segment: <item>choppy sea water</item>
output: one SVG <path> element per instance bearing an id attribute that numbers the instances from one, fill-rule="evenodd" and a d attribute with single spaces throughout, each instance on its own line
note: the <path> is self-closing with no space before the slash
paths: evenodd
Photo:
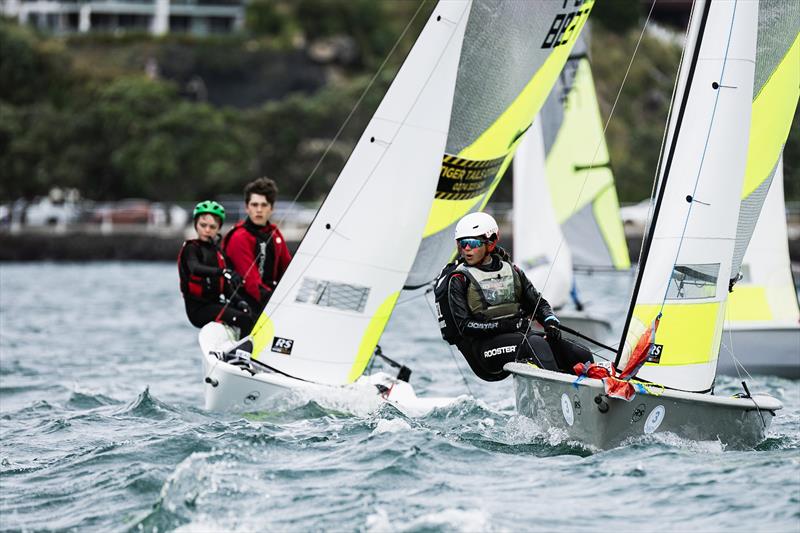
<path id="1" fill-rule="evenodd" d="M 381 342 L 384 352 L 413 368 L 412 382 L 420 395 L 459 396 L 457 403 L 421 418 L 409 418 L 390 406 L 345 398 L 286 396 L 260 413 L 241 415 L 204 412 L 197 335 L 184 316 L 174 265 L 155 263 L 103 263 L 95 264 L 0 264 L 0 530 L 205 531 L 213 530 L 476 531 L 598 530 L 623 528 L 708 531 L 727 530 L 800 531 L 800 382 L 755 376 L 749 388 L 773 394 L 786 405 L 773 424 L 767 440 L 752 451 L 726 451 L 719 443 L 689 441 L 658 435 L 607 452 L 588 449 L 515 414 L 511 379 L 498 383 L 478 382 L 440 339 L 426 300 L 413 294 L 402 298 Z M 584 298 L 618 325 L 627 300 L 629 278 L 621 276 L 583 280 Z M 719 377 L 718 393 L 733 393 L 739 389 L 736 379 Z"/>

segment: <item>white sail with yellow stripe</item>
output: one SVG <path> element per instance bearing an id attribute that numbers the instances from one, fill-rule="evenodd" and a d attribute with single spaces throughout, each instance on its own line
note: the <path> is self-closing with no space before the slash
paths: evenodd
<path id="1" fill-rule="evenodd" d="M 729 298 L 726 328 L 733 330 L 762 330 L 789 329 L 800 331 L 800 310 L 791 271 L 784 199 L 782 157 L 779 162 L 760 216 L 742 264 L 742 279 L 736 285 Z M 800 351 L 800 339 L 794 347 L 795 355 Z M 769 337 L 763 339 L 765 347 L 770 347 Z"/>
<path id="2" fill-rule="evenodd" d="M 705 392 L 713 388 L 733 258 L 741 191 L 746 167 L 755 66 L 759 3 L 747 0 L 729 1 L 695 2 L 674 101 L 671 109 L 665 146 L 659 165 L 657 196 L 649 231 L 645 239 L 639 270 L 616 364 L 617 368 L 624 368 L 634 348 L 649 334 L 647 361 L 638 374 L 639 378 L 684 391 Z"/>
<path id="3" fill-rule="evenodd" d="M 566 10 L 561 2 L 507 2 L 454 0 L 438 4 L 309 229 L 291 263 L 252 332 L 254 358 L 291 377 L 322 384 L 339 385 L 356 381 L 366 368 L 410 272 L 423 235 L 431 235 L 430 228 L 450 224 L 464 213 L 463 205 L 476 205 L 493 186 L 510 160 L 514 145 L 542 103 L 591 7 L 591 1 Z M 444 256 L 437 254 L 436 269 L 425 281 L 431 280 L 454 249 L 449 233 Z"/>
<path id="4" fill-rule="evenodd" d="M 619 210 L 619 205 L 604 134 L 604 126 L 599 107 L 586 46 L 576 46 L 576 50 L 567 62 L 558 83 L 543 108 L 542 113 L 546 153 L 546 174 L 554 211 L 572 252 L 573 263 L 578 267 L 625 270 L 630 268 L 630 261 Z"/>
<path id="5" fill-rule="evenodd" d="M 353 382 L 363 373 L 395 304 L 412 263 L 430 207 L 447 138 L 459 62 L 471 6 L 467 1 L 443 2 L 436 7 L 315 218 L 289 266 L 253 330 L 254 358 L 292 377 L 324 384 L 343 384 Z"/>
<path id="6" fill-rule="evenodd" d="M 454 253 L 453 226 L 466 214 L 483 208 L 510 164 L 519 141 L 544 103 L 591 11 L 594 1 L 501 2 L 485 0 L 474 2 L 465 36 L 465 43 L 460 62 L 449 131 L 434 199 L 424 229 L 422 242 L 406 284 L 407 288 L 422 286 L 432 280 Z"/>
<path id="7" fill-rule="evenodd" d="M 790 128 L 800 94 L 800 1 L 770 0 L 760 0 L 758 14 L 758 33 L 755 78 L 752 97 L 752 115 L 744 182 L 741 191 L 741 201 L 732 271 L 734 276 L 738 273 L 764 202 L 776 174 L 779 170 L 779 163 Z"/>

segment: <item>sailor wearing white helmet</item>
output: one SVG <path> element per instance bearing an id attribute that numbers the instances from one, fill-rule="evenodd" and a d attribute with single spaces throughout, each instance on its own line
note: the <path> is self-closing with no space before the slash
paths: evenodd
<path id="1" fill-rule="evenodd" d="M 546 369 L 571 373 L 574 365 L 592 360 L 591 353 L 584 347 L 561 339 L 558 321 L 550 305 L 534 287 L 522 271 L 512 264 L 508 255 L 498 244 L 499 228 L 493 217 L 487 213 L 477 212 L 464 216 L 456 226 L 454 235 L 460 258 L 445 267 L 437 280 L 435 292 L 441 330 L 444 339 L 458 347 L 477 376 L 488 381 L 502 380 L 509 374 L 502 369 L 506 363 L 517 360 L 526 360 Z M 544 326 L 545 336 L 530 330 L 531 317 Z"/>

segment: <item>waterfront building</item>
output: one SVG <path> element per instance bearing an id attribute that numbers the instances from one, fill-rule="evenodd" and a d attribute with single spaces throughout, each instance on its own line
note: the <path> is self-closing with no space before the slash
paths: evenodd
<path id="1" fill-rule="evenodd" d="M 240 30 L 244 22 L 244 0 L 2 0 L 0 10 L 4 16 L 15 18 L 22 24 L 30 24 L 42 30 L 59 33 L 102 31 L 140 31 L 158 35 L 170 33 L 187 33 L 198 35 L 229 33 Z"/>

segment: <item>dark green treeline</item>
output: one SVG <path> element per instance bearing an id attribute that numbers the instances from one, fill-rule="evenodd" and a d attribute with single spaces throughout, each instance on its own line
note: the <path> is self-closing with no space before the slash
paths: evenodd
<path id="1" fill-rule="evenodd" d="M 6 20 L 0 26 L 0 201 L 46 193 L 52 186 L 77 187 L 85 197 L 99 200 L 139 197 L 161 200 L 191 200 L 240 192 L 245 182 L 264 174 L 279 180 L 283 198 L 293 197 L 302 186 L 417 8 L 418 2 L 358 0 L 254 0 L 248 7 L 246 31 L 237 36 L 198 38 L 171 35 L 160 39 L 141 34 L 45 36 Z M 641 46 L 607 133 L 621 201 L 636 201 L 649 197 L 681 45 L 647 36 Z M 626 2 L 599 3 L 593 16 L 592 47 L 593 68 L 604 117 L 608 115 L 640 31 L 639 13 Z M 317 200 L 327 192 L 434 5 L 427 2 L 304 190 L 300 200 Z M 786 190 L 788 198 L 800 199 L 800 126 L 795 118 L 785 154 Z M 510 200 L 510 182 L 498 189 L 499 200 Z"/>

